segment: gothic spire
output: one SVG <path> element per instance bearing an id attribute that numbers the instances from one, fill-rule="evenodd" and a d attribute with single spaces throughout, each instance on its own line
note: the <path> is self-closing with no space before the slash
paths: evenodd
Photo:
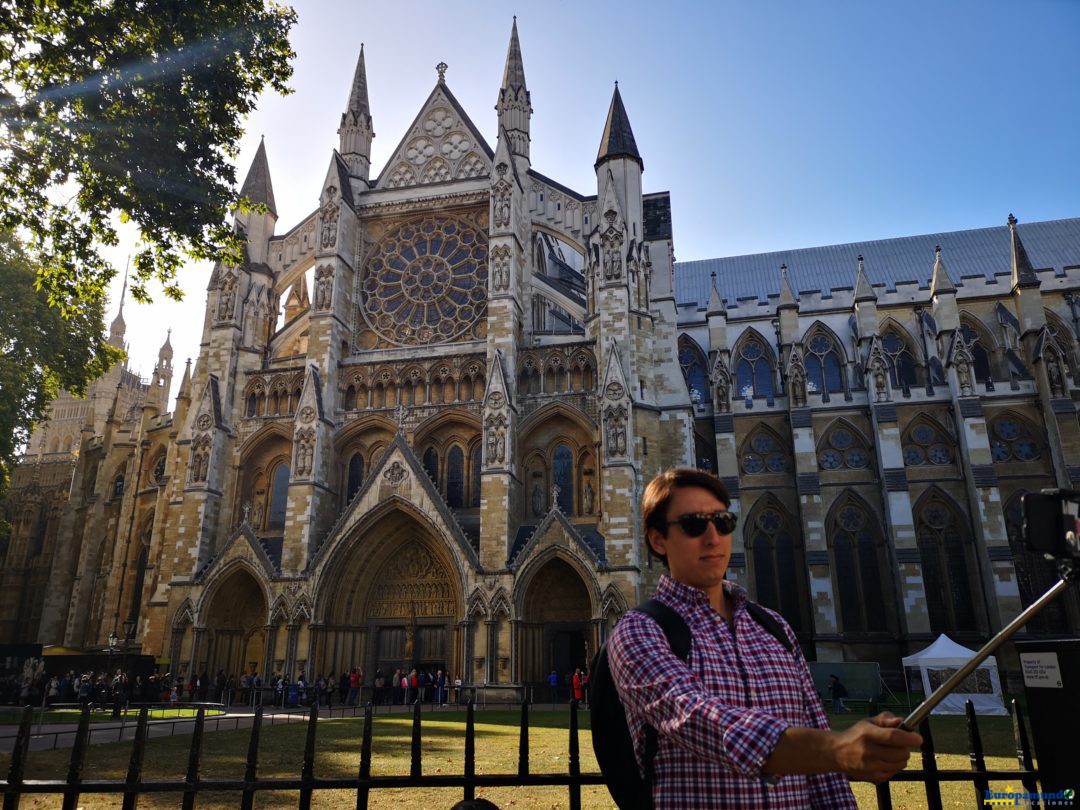
<path id="1" fill-rule="evenodd" d="M 934 296 L 944 293 L 956 293 L 956 288 L 955 284 L 943 262 L 941 247 L 939 245 L 935 247 L 935 257 L 931 285 L 931 295 Z"/>
<path id="2" fill-rule="evenodd" d="M 126 289 L 128 277 L 128 268 L 126 267 L 123 281 L 122 292 L 117 314 L 110 326 L 110 332 L 109 343 L 118 348 L 123 349 L 126 329 L 126 323 L 123 317 L 123 309 L 126 293 Z M 130 263 L 130 256 L 128 260 L 128 266 Z"/>
<path id="3" fill-rule="evenodd" d="M 512 154 L 526 158 L 529 156 L 530 124 L 532 110 L 530 93 L 527 89 L 515 17 L 512 28 L 502 83 L 495 108 L 499 115 L 500 128 L 505 129 L 509 138 Z"/>
<path id="4" fill-rule="evenodd" d="M 796 306 L 796 300 L 788 276 L 788 269 L 785 263 L 780 266 L 781 282 L 779 303 L 780 307 Z"/>
<path id="5" fill-rule="evenodd" d="M 360 124 L 362 116 L 366 116 L 369 124 L 371 119 L 368 97 L 368 92 L 364 51 L 364 46 L 362 42 L 346 111 L 341 118 L 343 126 L 351 115 L 351 123 Z"/>
<path id="6" fill-rule="evenodd" d="M 364 51 L 364 47 L 362 43 L 346 109 L 342 116 L 338 131 L 339 137 L 339 151 L 348 168 L 351 175 L 367 180 L 370 166 L 371 143 L 375 135 L 370 112 Z"/>
<path id="7" fill-rule="evenodd" d="M 277 216 L 276 208 L 264 140 L 260 140 L 260 145 L 241 189 L 241 195 L 246 197 L 253 203 L 266 205 L 272 215 Z"/>
<path id="8" fill-rule="evenodd" d="M 864 267 L 863 256 L 860 254 L 857 259 L 857 276 L 855 286 L 854 300 L 858 302 L 870 300 L 877 301 L 877 296 L 867 278 Z"/>
<path id="9" fill-rule="evenodd" d="M 1007 222 L 1010 236 L 1012 259 L 1012 277 L 1013 287 L 1031 287 L 1040 285 L 1020 237 L 1017 228 L 1017 219 L 1010 213 Z"/>
<path id="10" fill-rule="evenodd" d="M 173 348 L 171 344 L 171 328 L 168 328 L 166 340 L 159 350 L 158 365 L 163 368 L 167 366 L 171 368 L 172 360 L 174 355 Z"/>
<path id="11" fill-rule="evenodd" d="M 625 108 L 616 81 L 595 166 L 599 167 L 605 161 L 616 158 L 629 158 L 637 162 L 643 171 L 643 161 L 639 153 Z"/>

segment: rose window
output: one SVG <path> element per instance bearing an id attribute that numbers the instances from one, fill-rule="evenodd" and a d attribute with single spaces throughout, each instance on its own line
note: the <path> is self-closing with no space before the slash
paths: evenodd
<path id="1" fill-rule="evenodd" d="M 487 245 L 485 235 L 467 222 L 449 216 L 431 215 L 406 222 L 390 230 L 365 264 L 361 306 L 363 315 L 374 331 L 391 342 L 408 345 L 441 343 L 465 336 L 486 313 Z"/>

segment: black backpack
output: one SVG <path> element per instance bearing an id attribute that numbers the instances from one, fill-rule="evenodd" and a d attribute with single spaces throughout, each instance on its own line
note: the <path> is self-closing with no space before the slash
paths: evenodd
<path id="1" fill-rule="evenodd" d="M 649 724 L 645 726 L 644 776 L 638 769 L 631 736 L 624 708 L 619 698 L 609 665 L 606 642 L 592 663 L 589 681 L 589 702 L 593 749 L 610 794 L 620 810 L 648 810 L 652 808 L 653 761 L 658 750 L 658 734 Z M 673 609 L 652 598 L 633 609 L 648 615 L 661 627 L 673 653 L 682 660 L 688 660 L 691 644 L 691 632 L 682 617 Z M 789 653 L 794 651 L 789 638 L 775 618 L 756 603 L 747 602 L 746 607 L 752 618 L 779 641 Z"/>

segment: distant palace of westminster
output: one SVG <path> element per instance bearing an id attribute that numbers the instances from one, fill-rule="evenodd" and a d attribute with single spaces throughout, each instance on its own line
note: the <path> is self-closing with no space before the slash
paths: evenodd
<path id="1" fill-rule="evenodd" d="M 0 551 L 0 641 L 96 650 L 133 627 L 129 650 L 156 657 L 162 671 L 322 673 L 418 666 L 444 669 L 466 682 L 518 686 L 586 663 L 623 612 L 648 596 L 663 568 L 648 557 L 640 520 L 640 493 L 654 474 L 676 464 L 712 469 L 726 482 L 740 517 L 728 574 L 788 619 L 812 660 L 880 662 L 884 671 L 943 632 L 971 647 L 1001 627 L 1052 583 L 1055 571 L 1020 543 L 1020 496 L 1047 486 L 1080 487 L 1080 218 L 1022 224 L 1013 217 L 983 229 L 676 263 L 671 195 L 642 189 L 648 151 L 640 150 L 616 86 L 595 153 L 596 186 L 575 190 L 533 169 L 530 158 L 531 101 L 515 22 L 500 85 L 492 76 L 497 116 L 478 127 L 454 97 L 440 64 L 434 85 L 385 166 L 370 165 L 374 118 L 362 48 L 322 183 L 310 189 L 311 212 L 299 222 L 278 223 L 267 153 L 261 145 L 242 188 L 262 212 L 235 213 L 235 228 L 246 240 L 245 262 L 213 269 L 198 358 L 177 369 L 167 338 L 149 383 L 121 364 L 93 384 L 85 400 L 62 394 L 33 434 L 4 508 L 15 530 Z M 1080 630 L 1080 609 L 1072 596 L 1047 609 L 1024 633 L 1035 636 Z M 124 347 L 122 308 L 109 340 Z M 167 401 L 174 372 L 183 375 L 175 402 Z"/>

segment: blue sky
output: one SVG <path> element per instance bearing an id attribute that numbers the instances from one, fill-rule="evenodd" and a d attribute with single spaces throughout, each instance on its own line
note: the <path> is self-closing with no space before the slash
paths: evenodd
<path id="1" fill-rule="evenodd" d="M 292 96 L 265 96 L 250 121 L 238 162 L 241 180 L 264 134 L 283 233 L 314 208 L 346 101 L 360 43 L 364 42 L 374 129 L 373 174 L 381 170 L 436 81 L 435 63 L 447 62 L 447 83 L 481 132 L 494 144 L 496 102 L 513 14 L 517 15 L 525 69 L 533 106 L 531 155 L 534 169 L 584 193 L 596 193 L 593 164 L 614 82 L 617 78 L 645 165 L 644 189 L 671 191 L 676 258 L 689 260 L 1003 224 L 1011 211 L 1023 222 L 1080 216 L 1080 3 L 1073 0 L 886 2 L 764 0 L 713 3 L 573 2 L 348 3 L 314 0 L 293 4 L 300 17 L 292 37 L 296 54 Z M 194 266 L 187 275 L 185 304 L 125 305 L 133 368 L 148 376 L 166 325 L 172 325 L 177 366 L 197 354 L 208 268 Z"/>

